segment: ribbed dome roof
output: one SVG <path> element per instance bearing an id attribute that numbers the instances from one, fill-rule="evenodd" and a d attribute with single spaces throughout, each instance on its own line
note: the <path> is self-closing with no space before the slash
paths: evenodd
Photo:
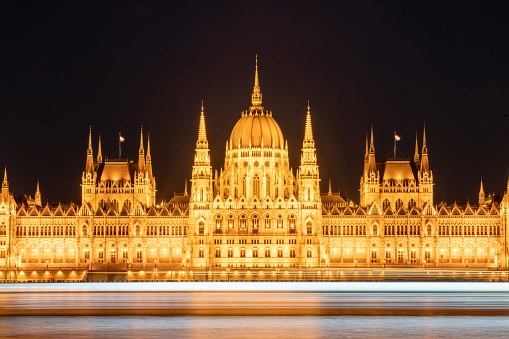
<path id="1" fill-rule="evenodd" d="M 252 105 L 248 111 L 242 113 L 242 116 L 233 129 L 230 138 L 230 144 L 232 148 L 262 147 L 262 137 L 263 139 L 263 147 L 272 147 L 281 149 L 285 146 L 282 132 L 278 124 L 272 117 L 272 113 L 265 110 L 262 105 L 262 95 L 259 84 L 258 73 L 258 62 L 256 54 L 255 81 L 252 96 Z"/>
<path id="2" fill-rule="evenodd" d="M 262 147 L 262 137 L 263 139 L 263 146 L 266 147 L 284 148 L 284 140 L 282 132 L 279 126 L 273 117 L 267 113 L 257 114 L 244 114 L 233 128 L 230 138 L 230 145 L 234 148 L 239 148 L 258 147 Z"/>

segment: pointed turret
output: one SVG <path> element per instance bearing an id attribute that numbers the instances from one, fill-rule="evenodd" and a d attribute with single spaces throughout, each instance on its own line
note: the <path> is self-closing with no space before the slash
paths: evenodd
<path id="1" fill-rule="evenodd" d="M 38 206 L 42 206 L 42 202 L 40 190 L 39 185 L 39 179 L 37 182 L 37 186 L 35 196 L 35 205 Z"/>
<path id="2" fill-rule="evenodd" d="M 313 137 L 309 102 L 308 100 L 306 119 L 305 130 L 303 142 L 303 146 L 301 152 L 301 161 L 298 173 L 298 186 L 303 190 L 298 193 L 305 201 L 315 201 L 320 199 L 319 182 L 320 182 L 319 175 L 319 168 L 317 162 L 317 154 Z"/>
<path id="3" fill-rule="evenodd" d="M 418 140 L 417 131 L 416 133 L 416 140 L 415 145 L 414 158 L 414 162 L 417 163 L 419 162 L 420 158 L 419 159 L 418 144 Z"/>
<path id="4" fill-rule="evenodd" d="M 206 129 L 204 113 L 204 106 L 202 100 L 198 137 L 196 144 L 194 163 L 192 171 L 191 186 L 191 200 L 195 202 L 205 203 L 211 199 L 213 190 L 212 183 L 212 169 L 210 163 L 210 152 L 206 133 Z M 187 178 L 186 180 L 185 190 L 187 193 Z M 226 146 L 228 151 L 228 141 Z"/>
<path id="5" fill-rule="evenodd" d="M 252 106 L 254 107 L 261 106 L 262 102 L 262 95 L 259 84 L 258 72 L 257 55 L 256 53 L 255 75 L 255 82 L 253 91 L 252 96 Z"/>
<path id="6" fill-rule="evenodd" d="M 92 142 L 91 125 L 89 128 L 89 143 L 87 151 L 86 171 L 87 172 L 93 172 L 94 170 L 93 150 L 92 146 Z"/>
<path id="7" fill-rule="evenodd" d="M 184 196 L 188 196 L 187 181 L 187 177 L 185 180 L 185 185 Z"/>
<path id="8" fill-rule="evenodd" d="M 303 144 L 303 148 L 313 148 L 315 147 L 314 138 L 313 140 L 312 126 L 309 101 L 308 99 L 307 111 L 305 128 L 305 132 Z"/>
<path id="9" fill-rule="evenodd" d="M 373 171 L 376 172 L 376 160 L 375 155 L 374 138 L 373 125 L 371 125 L 371 130 L 370 134 L 371 134 L 370 140 L 370 144 L 368 158 L 368 170 L 369 172 Z"/>
<path id="10" fill-rule="evenodd" d="M 9 186 L 7 176 L 7 171 L 5 166 L 4 171 L 4 176 L 2 186 L 2 188 L 6 187 L 7 189 Z"/>
<path id="11" fill-rule="evenodd" d="M 332 196 L 331 184 L 331 180 L 329 177 L 329 188 L 328 195 L 331 196 Z"/>
<path id="12" fill-rule="evenodd" d="M 4 178 L 2 183 L 1 196 L 1 197 L 0 201 L 8 202 L 10 194 L 9 189 L 9 184 L 7 178 L 7 171 L 5 166 L 4 173 Z"/>
<path id="13" fill-rule="evenodd" d="M 151 159 L 150 140 L 150 134 L 148 134 L 147 146 L 146 163 L 146 170 L 150 178 L 151 176 L 152 178 L 152 163 Z"/>
<path id="14" fill-rule="evenodd" d="M 479 195 L 479 205 L 482 205 L 484 203 L 485 199 L 485 193 L 483 187 L 483 182 L 481 177 L 481 181 Z"/>
<path id="15" fill-rule="evenodd" d="M 99 133 L 98 153 L 97 158 L 97 163 L 101 163 L 103 162 L 102 149 L 101 140 L 101 136 Z"/>
<path id="16" fill-rule="evenodd" d="M 145 171 L 145 153 L 143 143 L 143 126 L 141 126 L 140 139 L 139 157 L 138 164 L 138 172 L 140 172 L 140 173 Z"/>
<path id="17" fill-rule="evenodd" d="M 371 125 L 371 133 L 370 144 L 369 151 L 370 155 L 371 153 L 373 154 L 375 153 L 374 140 L 373 125 Z"/>
<path id="18" fill-rule="evenodd" d="M 426 141 L 426 135 L 425 126 L 424 124 L 423 137 L 422 155 L 421 166 L 421 171 L 424 172 L 429 172 L 429 168 L 428 151 Z"/>
<path id="19" fill-rule="evenodd" d="M 198 137 L 196 148 L 201 149 L 208 149 L 208 142 L 206 132 L 206 127 L 204 113 L 204 107 L 203 102 L 202 100 L 201 111 L 199 126 Z"/>

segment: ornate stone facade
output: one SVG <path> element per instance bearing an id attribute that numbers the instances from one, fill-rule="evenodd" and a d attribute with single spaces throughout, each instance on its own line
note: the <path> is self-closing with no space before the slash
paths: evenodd
<path id="1" fill-rule="evenodd" d="M 332 192 L 321 194 L 318 161 L 313 135 L 309 103 L 306 116 L 300 166 L 295 174 L 290 168 L 287 143 L 272 113 L 262 106 L 257 65 L 251 105 L 241 116 L 226 143 L 224 167 L 218 172 L 211 167 L 203 104 L 201 113 L 189 194 L 176 195 L 168 202 L 156 203 L 156 182 L 153 175 L 149 139 L 145 154 L 143 129 L 141 133 L 138 161 L 103 159 L 100 140 L 95 160 L 90 131 L 85 170 L 82 176 L 82 204 L 42 205 L 39 186 L 34 199 L 15 200 L 10 192 L 6 170 L 2 186 L 0 208 L 0 267 L 102 268 L 106 265 L 120 269 L 139 269 L 157 267 L 172 269 L 262 268 L 422 266 L 431 267 L 480 267 L 485 268 L 508 267 L 507 244 L 509 197 L 485 196 L 481 183 L 478 204 L 435 204 L 433 200 L 433 176 L 429 163 L 425 131 L 420 154 L 417 139 L 414 159 L 388 159 L 382 162 L 376 162 L 373 129 L 369 144 L 367 137 L 363 172 L 361 177 L 359 205 Z"/>

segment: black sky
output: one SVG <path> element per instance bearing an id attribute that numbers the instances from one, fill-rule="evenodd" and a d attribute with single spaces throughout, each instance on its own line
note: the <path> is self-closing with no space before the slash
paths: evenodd
<path id="1" fill-rule="evenodd" d="M 298 166 L 303 135 L 307 100 L 310 100 L 323 192 L 331 178 L 334 192 L 340 188 L 344 197 L 358 201 L 358 191 L 363 162 L 365 133 L 374 125 L 377 158 L 382 160 L 391 149 L 395 130 L 402 138 L 398 146 L 404 155 L 413 156 L 416 130 L 422 142 L 422 127 L 426 124 L 430 163 L 435 179 L 435 201 L 476 201 L 481 176 L 487 192 L 504 193 L 508 177 L 509 61 L 507 8 L 484 2 L 319 2 L 213 2 L 125 1 L 5 1 L 0 6 L 2 31 L 0 63 L 1 147 L 0 167 L 7 166 L 11 189 L 17 197 L 24 193 L 33 195 L 39 178 L 43 201 L 81 202 L 80 180 L 85 164 L 89 125 L 92 125 L 95 151 L 98 134 L 102 135 L 104 154 L 116 153 L 119 130 L 127 138 L 124 147 L 131 157 L 137 157 L 140 124 L 151 134 L 152 155 L 158 190 L 158 200 L 170 198 L 175 190 L 182 193 L 185 179 L 190 177 L 198 126 L 201 99 L 205 102 L 207 129 L 214 169 L 223 166 L 225 142 L 241 112 L 249 107 L 254 75 L 254 54 L 259 53 L 260 78 L 264 106 L 272 111 L 288 142 L 293 170 Z"/>

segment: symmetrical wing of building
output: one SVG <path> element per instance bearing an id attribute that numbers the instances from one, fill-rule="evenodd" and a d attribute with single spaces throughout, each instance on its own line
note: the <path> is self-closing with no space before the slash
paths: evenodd
<path id="1" fill-rule="evenodd" d="M 100 138 L 95 159 L 90 131 L 85 170 L 82 176 L 82 200 L 80 205 L 74 204 L 42 205 L 39 186 L 34 199 L 14 199 L 10 190 L 6 170 L 2 184 L 0 208 L 0 267 L 48 267 L 69 268 L 114 265 L 131 269 L 150 267 L 185 269 L 292 267 L 379 267 L 383 265 L 442 267 L 508 267 L 507 242 L 509 197 L 485 196 L 481 183 L 478 204 L 435 204 L 433 200 L 433 175 L 429 164 L 425 130 L 420 151 L 417 140 L 413 159 L 393 158 L 377 163 L 372 128 L 370 141 L 366 138 L 364 166 L 360 181 L 360 199 L 358 204 L 344 200 L 337 192 L 321 194 L 319 168 L 312 128 L 310 108 L 308 104 L 299 169 L 295 173 L 290 169 L 287 143 L 272 113 L 262 106 L 262 97 L 256 68 L 254 88 L 250 107 L 242 113 L 226 143 L 224 168 L 214 171 L 211 166 L 203 105 L 201 111 L 190 190 L 164 203 L 156 203 L 156 180 L 152 173 L 152 162 L 149 139 L 145 148 L 142 130 L 137 162 L 126 159 L 107 159 L 102 155 Z"/>

